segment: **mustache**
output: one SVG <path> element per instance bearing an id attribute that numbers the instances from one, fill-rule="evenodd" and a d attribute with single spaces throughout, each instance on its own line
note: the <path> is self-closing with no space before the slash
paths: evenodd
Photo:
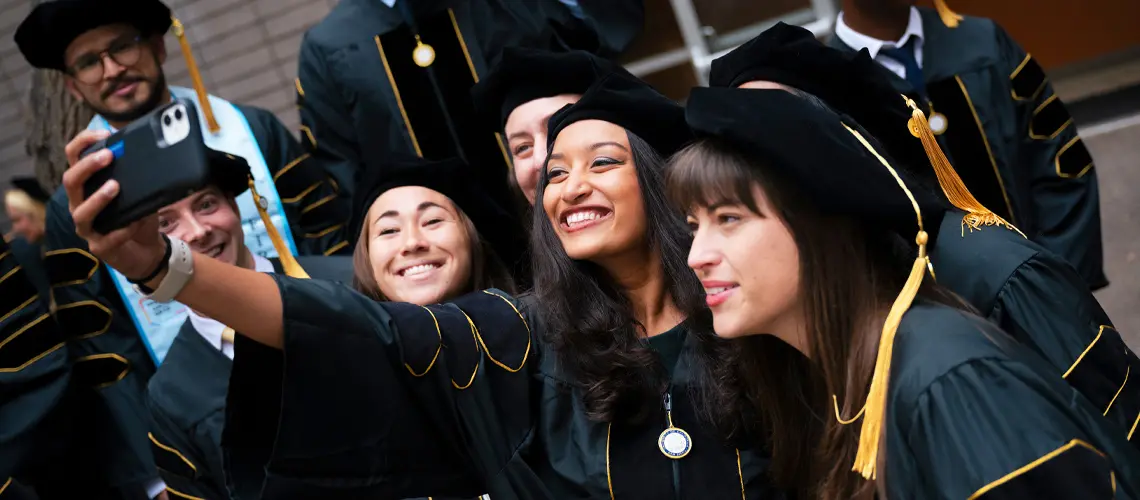
<path id="1" fill-rule="evenodd" d="M 108 85 L 107 90 L 103 91 L 101 97 L 105 99 L 111 96 L 115 92 L 125 86 L 138 82 L 145 82 L 146 78 L 139 76 L 132 76 L 124 75 L 117 78 Z"/>

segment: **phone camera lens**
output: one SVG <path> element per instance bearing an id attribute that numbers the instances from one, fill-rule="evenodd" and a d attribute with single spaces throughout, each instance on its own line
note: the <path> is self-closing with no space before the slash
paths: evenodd
<path id="1" fill-rule="evenodd" d="M 174 114 L 175 120 L 181 121 L 183 118 L 183 113 L 181 109 L 177 109 Z"/>
<path id="2" fill-rule="evenodd" d="M 166 126 L 170 126 L 172 124 L 172 120 L 170 116 L 168 115 L 163 117 L 163 121 Z"/>

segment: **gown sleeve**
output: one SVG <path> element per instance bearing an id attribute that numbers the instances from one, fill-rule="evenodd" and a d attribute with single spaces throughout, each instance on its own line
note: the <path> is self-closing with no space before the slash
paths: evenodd
<path id="1" fill-rule="evenodd" d="M 433 495 L 477 496 L 516 456 L 531 430 L 533 346 L 529 325 L 514 299 L 496 289 L 473 293 L 446 304 L 424 307 L 401 303 L 378 303 L 335 283 L 274 276 L 280 286 L 285 314 L 284 374 L 278 431 L 268 469 L 265 496 L 295 498 L 316 495 L 326 498 L 367 494 L 377 498 L 402 498 Z"/>
<path id="2" fill-rule="evenodd" d="M 586 18 L 582 19 L 592 28 L 599 38 L 599 56 L 608 57 L 616 57 L 625 51 L 641 31 L 644 23 L 645 9 L 644 0 L 576 0 Z"/>
<path id="3" fill-rule="evenodd" d="M 301 145 L 272 113 L 259 108 L 238 106 L 254 127 L 255 133 L 283 206 L 285 214 L 294 230 L 294 239 L 300 255 L 326 255 L 343 254 L 352 249 L 347 241 L 346 224 L 350 217 L 351 206 L 344 199 L 339 197 L 339 185 Z"/>
<path id="4" fill-rule="evenodd" d="M 226 485 L 220 480 L 223 476 L 222 461 L 218 446 L 224 416 L 220 411 L 208 416 L 188 429 L 180 427 L 166 409 L 151 398 L 147 398 L 152 420 L 151 432 L 148 436 L 158 468 L 164 470 L 163 479 L 168 490 L 177 492 L 173 497 L 179 494 L 207 498 L 229 498 Z"/>
<path id="5" fill-rule="evenodd" d="M 333 73 L 327 64 L 324 48 L 307 36 L 302 40 L 298 64 L 298 76 L 295 82 L 297 101 L 301 122 L 301 142 L 304 149 L 326 174 L 332 177 L 339 198 L 350 207 L 358 173 L 363 163 L 350 106 L 342 94 L 345 88 L 332 79 Z"/>
<path id="6" fill-rule="evenodd" d="M 1003 30 L 997 27 L 997 40 L 1005 71 L 1010 75 L 1011 93 L 1017 117 L 1018 149 L 1016 158 L 1029 180 L 1033 210 L 1034 239 L 1072 264 L 1093 291 L 1108 285 L 1104 271 L 1098 182 L 1093 160 L 1078 134 L 1078 130 L 1064 104 L 1058 97 L 1040 65 Z"/>
<path id="7" fill-rule="evenodd" d="M 993 358 L 969 361 L 940 376 L 910 404 L 891 412 L 899 422 L 900 434 L 889 447 L 888 463 L 898 466 L 887 469 L 890 498 L 973 499 L 1020 499 L 1055 498 L 1114 499 L 1117 478 L 1136 471 L 1117 466 L 1136 468 L 1135 454 L 1116 464 L 1105 452 L 1110 451 L 1136 453 L 1119 437 L 1101 431 L 1099 411 L 1094 416 L 1085 401 L 1041 379 L 1023 364 Z"/>
<path id="8" fill-rule="evenodd" d="M 55 425 L 61 403 L 65 400 L 70 373 L 64 339 L 54 319 L 48 312 L 48 300 L 31 281 L 4 241 L 0 238 L 0 423 L 0 485 L 12 476 L 37 466 L 44 457 L 36 457 L 36 452 L 55 448 L 44 441 L 60 440 L 62 429 Z"/>
<path id="9" fill-rule="evenodd" d="M 64 194 L 60 189 L 48 204 L 47 215 L 45 263 L 56 304 L 56 317 L 61 329 L 67 334 L 76 408 L 71 410 L 76 425 L 68 456 L 75 473 L 83 476 L 69 480 L 76 485 L 93 482 L 92 488 L 108 487 L 119 490 L 139 490 L 145 482 L 158 477 L 148 443 L 147 432 L 149 425 L 144 397 L 147 382 L 154 372 L 154 364 L 130 317 L 126 315 L 114 285 L 101 267 L 102 263 L 88 252 L 86 242 L 76 235 Z"/>

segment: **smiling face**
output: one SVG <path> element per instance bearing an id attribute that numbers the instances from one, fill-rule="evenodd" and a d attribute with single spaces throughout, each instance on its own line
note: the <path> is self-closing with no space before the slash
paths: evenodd
<path id="1" fill-rule="evenodd" d="M 97 27 L 82 34 L 70 43 L 65 52 L 64 60 L 67 70 L 66 85 L 74 97 L 82 101 L 113 124 L 130 122 L 155 109 L 166 95 L 165 81 L 162 66 L 166 56 L 164 43 L 161 36 L 144 37 L 132 26 L 124 23 Z"/>
<path id="2" fill-rule="evenodd" d="M 424 305 L 438 303 L 462 293 L 469 287 L 472 270 L 472 238 L 477 236 L 468 233 L 462 218 L 453 202 L 441 193 L 420 186 L 407 186 L 388 190 L 376 199 L 369 210 L 367 231 L 368 257 L 374 278 L 383 296 L 391 300 Z"/>
<path id="3" fill-rule="evenodd" d="M 530 205 L 534 207 L 539 175 L 547 157 L 547 127 L 550 117 L 564 106 L 577 102 L 581 95 L 565 94 L 557 96 L 537 99 L 525 103 L 515 108 L 509 115 L 505 125 L 505 131 L 511 153 L 514 175 L 518 185 Z"/>
<path id="4" fill-rule="evenodd" d="M 598 263 L 636 251 L 645 251 L 648 223 L 626 130 L 618 125 L 598 120 L 582 120 L 563 128 L 555 141 L 547 166 L 548 182 L 543 193 L 543 209 L 570 259 L 591 261 Z"/>
<path id="5" fill-rule="evenodd" d="M 186 242 L 195 251 L 229 264 L 248 268 L 252 268 L 252 258 L 244 243 L 244 235 L 236 202 L 212 185 L 158 211 L 159 230 L 169 236 Z"/>
<path id="6" fill-rule="evenodd" d="M 788 325 L 795 320 L 800 286 L 800 262 L 798 249 L 791 231 L 757 184 L 751 189 L 757 212 L 740 202 L 726 202 L 694 207 L 686 217 L 695 237 L 688 258 L 689 267 L 695 271 L 705 290 L 707 303 L 713 313 L 715 331 L 719 336 L 731 338 L 748 335 L 769 333 L 778 335 L 789 330 Z"/>

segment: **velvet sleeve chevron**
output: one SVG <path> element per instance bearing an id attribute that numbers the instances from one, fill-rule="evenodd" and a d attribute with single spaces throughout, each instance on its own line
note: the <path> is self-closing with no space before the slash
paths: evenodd
<path id="1" fill-rule="evenodd" d="M 326 172 L 321 167 L 273 114 L 263 109 L 245 106 L 239 106 L 253 129 L 281 200 L 288 220 L 293 228 L 294 239 L 301 255 L 320 255 L 351 254 L 352 246 L 346 240 L 348 233 L 346 225 L 350 217 L 350 204 L 341 196 L 340 186 L 334 178 Z"/>
<path id="2" fill-rule="evenodd" d="M 48 313 L 48 297 L 42 297 L 13 256 L 7 244 L 0 238 L 0 423 L 0 477 L 7 477 L 21 472 L 26 473 L 40 457 L 34 456 L 36 450 L 48 448 L 43 441 L 61 436 L 59 429 L 52 429 L 49 416 L 56 413 L 65 395 L 69 377 L 67 354 L 63 338 L 54 319 Z"/>
<path id="3" fill-rule="evenodd" d="M 1033 220 L 1028 226 L 1034 228 L 1034 240 L 1063 257 L 1072 264 L 1093 291 L 1108 285 L 1103 269 L 1103 258 L 1097 177 L 1092 157 L 1079 135 L 1071 116 L 1057 95 L 1037 60 L 1027 53 L 1004 31 L 997 28 L 997 42 L 1009 76 L 1010 94 L 1018 119 L 1017 128 L 1020 139 L 1016 140 L 1018 165 L 1032 190 Z"/>
<path id="4" fill-rule="evenodd" d="M 498 290 L 477 291 L 446 304 L 424 307 L 401 303 L 377 303 L 343 287 L 329 283 L 276 276 L 282 293 L 285 313 L 285 375 L 280 422 L 265 494 L 298 498 L 306 494 L 330 498 L 368 494 L 398 498 L 434 495 L 474 496 L 480 493 L 482 481 L 498 472 L 513 457 L 532 428 L 532 387 L 536 353 L 528 321 L 513 298 Z"/>

